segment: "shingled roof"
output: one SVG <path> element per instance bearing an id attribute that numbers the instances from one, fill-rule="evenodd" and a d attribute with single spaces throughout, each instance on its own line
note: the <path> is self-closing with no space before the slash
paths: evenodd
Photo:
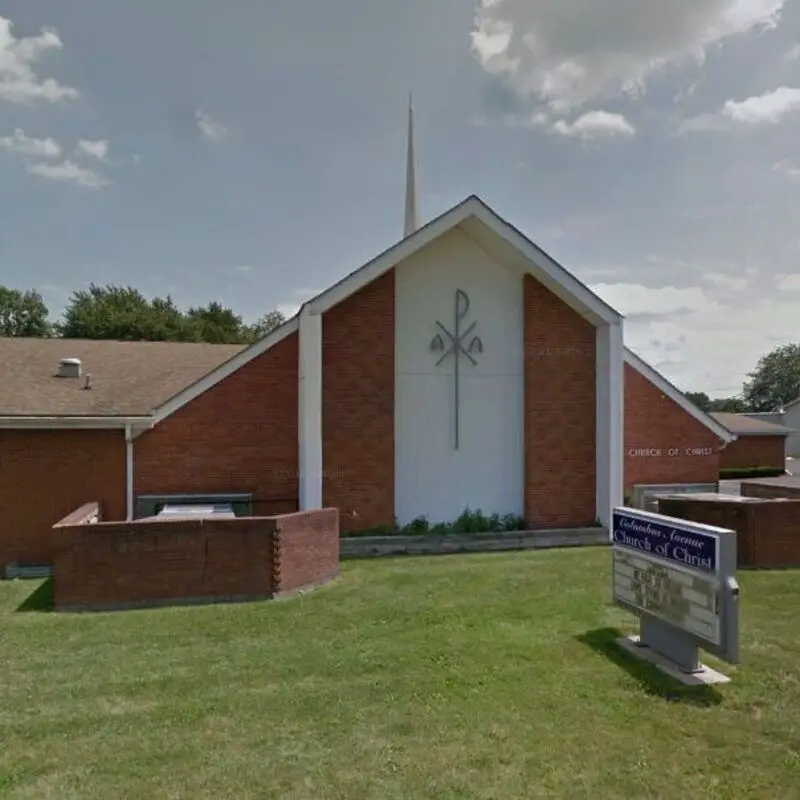
<path id="1" fill-rule="evenodd" d="M 742 414 L 727 412 L 712 412 L 711 416 L 738 436 L 763 436 L 767 435 L 780 436 L 786 436 L 793 432 L 790 429 L 780 425 L 758 419 Z"/>
<path id="2" fill-rule="evenodd" d="M 153 410 L 243 350 L 241 345 L 214 345 L 202 343 L 98 341 L 87 340 L 0 338 L 0 417 L 136 417 L 150 415 Z M 57 377 L 59 361 L 65 358 L 81 359 L 83 376 L 91 374 L 91 389 L 84 389 L 84 379 Z"/>

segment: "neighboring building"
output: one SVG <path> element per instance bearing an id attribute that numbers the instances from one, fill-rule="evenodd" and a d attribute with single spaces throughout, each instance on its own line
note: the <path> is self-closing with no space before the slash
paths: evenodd
<path id="1" fill-rule="evenodd" d="M 743 415 L 759 421 L 780 425 L 784 425 L 784 413 L 780 409 L 779 411 L 767 412 L 743 412 Z"/>
<path id="2" fill-rule="evenodd" d="M 736 434 L 736 441 L 727 446 L 721 453 L 720 469 L 741 469 L 763 467 L 784 470 L 787 456 L 786 447 L 787 438 L 792 432 L 789 428 L 766 421 L 747 414 L 737 414 L 726 412 L 713 412 L 712 416 L 729 430 Z"/>
<path id="3" fill-rule="evenodd" d="M 782 418 L 780 422 L 791 431 L 786 442 L 787 455 L 796 458 L 800 458 L 800 397 L 784 406 Z"/>

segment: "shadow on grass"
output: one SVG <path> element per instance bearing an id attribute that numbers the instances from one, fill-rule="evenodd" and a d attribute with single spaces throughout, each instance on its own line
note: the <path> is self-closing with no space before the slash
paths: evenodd
<path id="1" fill-rule="evenodd" d="M 618 630 L 613 628 L 601 628 L 574 637 L 579 641 L 607 658 L 616 665 L 624 670 L 637 680 L 648 694 L 659 697 L 669 701 L 705 707 L 714 706 L 722 702 L 722 695 L 711 686 L 687 686 L 663 673 L 654 665 L 639 659 L 622 648 L 617 640 L 624 635 Z"/>
<path id="2" fill-rule="evenodd" d="M 16 609 L 17 612 L 50 612 L 54 610 L 53 582 L 53 578 L 48 578 L 39 585 Z"/>

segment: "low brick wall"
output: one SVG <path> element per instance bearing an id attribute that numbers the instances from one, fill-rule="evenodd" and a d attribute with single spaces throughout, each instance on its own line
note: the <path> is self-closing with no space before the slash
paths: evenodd
<path id="1" fill-rule="evenodd" d="M 736 531 L 738 564 L 739 568 L 780 568 L 800 566 L 800 500 L 784 500 L 749 498 L 711 499 L 699 499 L 688 497 L 659 499 L 659 512 L 669 516 L 730 529 Z"/>
<path id="2" fill-rule="evenodd" d="M 53 526 L 57 544 L 54 562 L 54 602 L 56 610 L 103 610 L 177 604 L 240 601 L 284 596 L 332 580 L 339 572 L 339 529 L 337 508 L 270 517 L 145 519 L 132 522 L 97 522 L 91 525 L 76 512 Z"/>
<path id="3" fill-rule="evenodd" d="M 742 496 L 773 499 L 782 498 L 800 499 L 800 476 L 780 476 L 775 478 L 742 481 L 740 485 L 740 492 Z"/>

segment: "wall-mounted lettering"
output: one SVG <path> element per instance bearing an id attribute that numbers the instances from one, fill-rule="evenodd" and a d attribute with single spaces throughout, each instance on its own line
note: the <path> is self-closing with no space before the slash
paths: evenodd
<path id="1" fill-rule="evenodd" d="M 628 457 L 646 457 L 655 458 L 666 457 L 670 458 L 681 457 L 707 457 L 715 454 L 715 448 L 709 447 L 655 448 L 649 447 L 638 447 L 636 448 L 630 448 L 627 452 Z"/>

